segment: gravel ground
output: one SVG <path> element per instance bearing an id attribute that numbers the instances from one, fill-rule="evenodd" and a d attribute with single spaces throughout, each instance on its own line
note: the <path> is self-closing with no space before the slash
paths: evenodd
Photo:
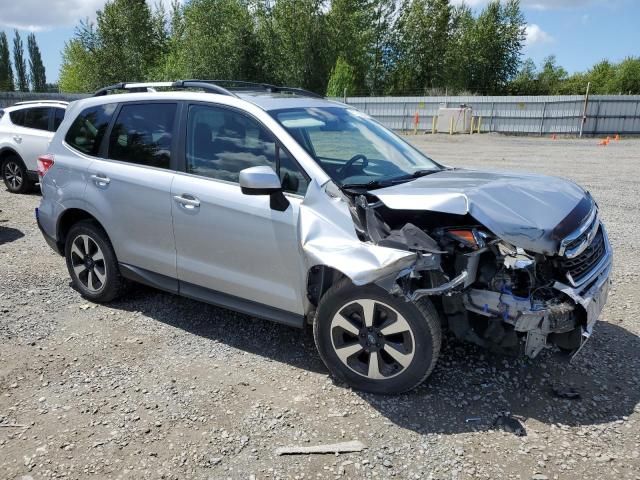
<path id="1" fill-rule="evenodd" d="M 626 140 L 598 148 L 595 140 L 557 140 L 492 136 L 438 136 L 408 137 L 435 158 L 449 165 L 533 171 L 570 177 L 591 190 L 599 202 L 616 252 L 613 291 L 593 338 L 572 364 L 556 352 L 545 352 L 535 361 L 497 356 L 448 338 L 433 376 L 421 387 L 411 393 L 389 397 L 360 394 L 330 380 L 308 332 L 262 321 L 139 286 L 124 299 L 103 307 L 87 303 L 71 288 L 63 260 L 51 251 L 38 232 L 32 213 L 40 195 L 15 196 L 0 190 L 0 479 L 63 478 L 387 478 L 640 479 L 640 326 L 637 287 L 640 268 L 638 235 L 640 183 L 640 141 Z M 352 454 L 275 456 L 278 446 L 332 443 L 360 439 L 368 448 Z M 571 400 L 554 397 L 553 387 L 574 388 L 582 398 Z"/>

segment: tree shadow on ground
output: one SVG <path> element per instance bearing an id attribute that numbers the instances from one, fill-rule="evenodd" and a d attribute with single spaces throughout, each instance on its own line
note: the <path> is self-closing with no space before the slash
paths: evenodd
<path id="1" fill-rule="evenodd" d="M 24 237 L 24 233 L 17 229 L 11 227 L 7 227 L 0 224 L 0 245 L 7 244 Z"/>
<path id="2" fill-rule="evenodd" d="M 506 412 L 520 420 L 534 419 L 544 424 L 591 425 L 614 421 L 632 413 L 640 400 L 640 337 L 620 326 L 601 321 L 596 327 L 593 337 L 573 361 L 562 353 L 544 352 L 535 360 L 497 355 L 451 338 L 446 339 L 435 371 L 423 385 L 408 393 L 390 396 L 358 394 L 382 415 L 398 426 L 421 433 L 440 433 L 447 434 L 491 429 L 496 416 Z M 128 297 L 109 306 L 116 308 L 140 312 L 158 321 L 201 337 L 279 362 L 313 372 L 328 373 L 316 351 L 312 336 L 308 331 L 277 324 L 137 285 Z M 554 387 L 573 387 L 582 397 L 572 400 L 559 398 L 553 393 Z"/>

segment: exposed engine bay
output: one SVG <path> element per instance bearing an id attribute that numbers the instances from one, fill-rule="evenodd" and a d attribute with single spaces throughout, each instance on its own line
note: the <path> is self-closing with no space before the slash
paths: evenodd
<path id="1" fill-rule="evenodd" d="M 581 215 L 576 229 L 571 230 L 564 226 L 567 235 L 557 242 L 557 251 L 550 254 L 548 245 L 541 249 L 545 253 L 526 250 L 499 237 L 470 214 L 390 208 L 376 196 L 376 191 L 332 191 L 327 187 L 327 194 L 346 204 L 355 229 L 358 243 L 369 248 L 392 251 L 399 257 L 381 260 L 385 265 L 371 271 L 366 278 L 355 278 L 354 283 L 374 282 L 394 295 L 402 296 L 408 301 L 415 301 L 424 296 L 429 296 L 449 329 L 456 337 L 502 353 L 515 354 L 522 351 L 532 359 L 548 346 L 555 345 L 566 351 L 576 352 L 589 336 L 607 297 L 611 264 L 611 253 L 605 229 L 597 217 L 597 208 L 589 196 L 587 210 L 584 201 L 571 213 Z M 337 246 L 331 254 L 344 253 L 348 246 Z M 349 258 L 356 262 L 360 252 L 352 251 Z"/>

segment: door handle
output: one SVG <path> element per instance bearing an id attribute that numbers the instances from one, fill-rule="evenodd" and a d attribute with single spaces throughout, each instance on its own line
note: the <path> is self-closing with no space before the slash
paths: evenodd
<path id="1" fill-rule="evenodd" d="M 13 139 L 16 143 L 21 143 L 22 139 L 22 137 L 18 135 L 15 135 L 14 134 Z"/>
<path id="2" fill-rule="evenodd" d="M 185 194 L 183 195 L 177 195 L 173 196 L 173 199 L 184 208 L 192 210 L 200 207 L 200 201 L 196 198 L 191 195 Z"/>
<path id="3" fill-rule="evenodd" d="M 107 186 L 110 182 L 110 178 L 104 175 L 98 174 L 92 174 L 90 177 L 97 186 L 103 187 Z"/>

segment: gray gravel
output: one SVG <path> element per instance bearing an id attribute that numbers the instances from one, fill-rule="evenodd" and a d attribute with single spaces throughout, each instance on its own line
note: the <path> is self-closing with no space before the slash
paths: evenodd
<path id="1" fill-rule="evenodd" d="M 63 259 L 55 255 L 44 242 L 32 217 L 39 195 L 16 196 L 0 190 L 0 479 L 59 478 L 371 478 L 496 479 L 640 479 L 640 326 L 637 287 L 639 276 L 640 141 L 626 140 L 598 148 L 595 141 L 508 138 L 490 135 L 449 137 L 444 135 L 408 137 L 435 158 L 450 165 L 534 171 L 570 177 L 590 189 L 598 200 L 615 249 L 614 289 L 593 338 L 572 365 L 557 352 L 546 352 L 534 361 L 501 357 L 448 338 L 433 376 L 416 391 L 391 398 L 361 394 L 331 381 L 317 355 L 310 334 L 137 286 L 126 299 L 104 306 L 89 304 L 70 288 Z M 334 443 L 358 439 L 368 447 L 363 452 L 337 455 L 275 456 L 275 447 Z M 554 397 L 553 389 L 574 388 L 582 398 L 573 400 Z"/>

